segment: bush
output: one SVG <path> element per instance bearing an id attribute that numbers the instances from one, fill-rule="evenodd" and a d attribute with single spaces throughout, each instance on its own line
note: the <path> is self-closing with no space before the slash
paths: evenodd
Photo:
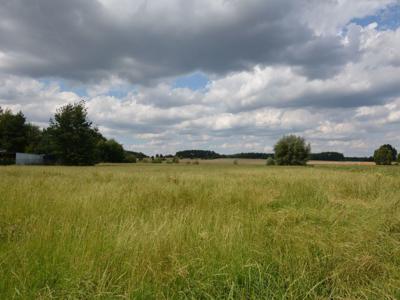
<path id="1" fill-rule="evenodd" d="M 234 160 L 233 163 L 234 165 L 238 165 L 239 164 L 238 160 Z"/>
<path id="2" fill-rule="evenodd" d="M 179 164 L 179 162 L 180 162 L 178 157 L 173 157 L 172 162 L 172 163 Z"/>
<path id="3" fill-rule="evenodd" d="M 129 163 L 137 163 L 137 159 L 136 156 L 133 155 L 128 153 L 125 153 L 125 157 L 124 162 Z"/>
<path id="4" fill-rule="evenodd" d="M 157 157 L 158 158 L 154 158 L 150 161 L 153 163 L 160 163 L 160 165 L 163 161 L 161 158 Z"/>
<path id="5" fill-rule="evenodd" d="M 393 148 L 389 145 L 382 145 L 381 147 L 374 151 L 374 160 L 377 166 L 378 165 L 391 165 L 391 164 L 393 160 Z"/>
<path id="6" fill-rule="evenodd" d="M 274 148 L 275 154 L 274 154 L 276 165 L 305 165 L 309 159 L 311 149 L 310 145 L 305 142 L 304 138 L 293 135 L 288 135 L 290 136 L 285 136 L 278 141 Z"/>
<path id="7" fill-rule="evenodd" d="M 275 165 L 275 160 L 271 157 L 269 157 L 266 161 L 266 165 L 268 166 L 272 166 Z"/>
<path id="8" fill-rule="evenodd" d="M 126 158 L 124 150 L 121 144 L 112 139 L 108 140 L 103 140 L 99 141 L 97 145 L 97 149 L 99 157 L 100 162 L 115 163 L 121 163 L 126 161 Z"/>

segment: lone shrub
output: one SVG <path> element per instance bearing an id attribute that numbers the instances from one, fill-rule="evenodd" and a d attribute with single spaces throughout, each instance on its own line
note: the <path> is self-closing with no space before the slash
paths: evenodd
<path id="1" fill-rule="evenodd" d="M 310 145 L 305 142 L 304 138 L 293 135 L 285 136 L 278 141 L 274 148 L 275 153 L 274 158 L 275 156 L 275 161 L 277 165 L 305 165 L 309 159 L 311 149 Z"/>
<path id="2" fill-rule="evenodd" d="M 266 161 L 266 165 L 268 166 L 272 166 L 275 165 L 275 160 L 271 157 L 269 157 Z"/>
<path id="3" fill-rule="evenodd" d="M 394 160 L 393 157 L 394 152 L 395 150 L 397 155 L 397 151 L 389 145 L 382 145 L 381 147 L 374 151 L 374 160 L 377 165 L 391 165 L 392 161 Z"/>

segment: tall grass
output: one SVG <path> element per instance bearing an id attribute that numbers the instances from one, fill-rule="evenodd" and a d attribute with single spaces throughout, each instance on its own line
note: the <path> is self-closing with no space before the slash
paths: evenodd
<path id="1" fill-rule="evenodd" d="M 0 299 L 52 299 L 125 299 L 328 299 L 400 299 L 400 167 L 277 167 L 234 165 L 162 165 L 144 164 L 132 166 L 64 167 L 0 167 Z"/>

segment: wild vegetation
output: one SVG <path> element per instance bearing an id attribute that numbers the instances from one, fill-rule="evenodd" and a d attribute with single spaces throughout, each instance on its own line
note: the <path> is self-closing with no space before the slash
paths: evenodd
<path id="1" fill-rule="evenodd" d="M 293 135 L 283 136 L 275 145 L 274 148 L 274 159 L 277 165 L 305 165 L 310 158 L 311 148 L 310 144 L 306 144 L 306 142 L 304 138 Z"/>
<path id="2" fill-rule="evenodd" d="M 374 151 L 374 160 L 377 165 L 391 165 L 393 161 L 396 161 L 397 157 L 397 151 L 394 147 L 389 144 L 387 144 L 380 146 L 381 147 Z"/>
<path id="3" fill-rule="evenodd" d="M 207 150 L 186 150 L 182 151 L 179 151 L 174 155 L 183 159 L 227 159 L 231 158 L 236 159 L 262 159 L 266 160 L 269 158 L 273 158 L 274 153 L 265 153 L 253 152 L 230 154 L 222 154 Z M 323 152 L 319 153 L 310 153 L 309 157 L 310 160 L 329 161 L 360 161 L 364 162 L 369 161 L 373 161 L 373 157 L 352 157 L 346 156 L 342 153 L 336 152 Z"/>
<path id="4" fill-rule="evenodd" d="M 143 164 L 85 167 L 0 167 L 0 299 L 129 299 L 344 299 L 398 299 L 400 295 L 400 169 L 386 166 L 352 167 L 306 167 L 256 166 L 244 165 L 240 160 L 238 165 Z"/>
<path id="5" fill-rule="evenodd" d="M 148 156 L 140 152 L 126 151 L 123 146 L 113 139 L 106 139 L 88 118 L 87 110 L 84 102 L 78 102 L 60 107 L 50 121 L 48 127 L 42 129 L 37 126 L 27 122 L 22 112 L 14 114 L 10 109 L 3 110 L 0 106 L 0 164 L 11 164 L 15 161 L 10 154 L 18 152 L 45 154 L 47 163 L 70 165 L 93 165 L 100 162 L 117 163 L 124 162 L 133 163 L 139 160 L 148 161 Z M 388 165 L 397 159 L 397 150 L 389 144 L 383 145 L 375 151 L 374 157 L 345 157 L 342 153 L 334 152 L 311 153 L 310 145 L 306 144 L 304 138 L 292 135 L 281 137 L 274 148 L 274 154 L 257 152 L 230 154 L 221 154 L 208 150 L 189 150 L 179 151 L 174 155 L 168 155 L 158 154 L 150 158 L 150 162 L 157 163 L 182 159 L 225 159 L 229 158 L 238 159 L 269 159 L 266 164 L 291 165 L 304 165 L 309 159 L 327 161 L 374 161 L 378 164 Z"/>
<path id="6" fill-rule="evenodd" d="M 78 103 L 68 104 L 58 109 L 53 118 L 51 118 L 47 128 L 42 129 L 32 124 L 26 122 L 26 119 L 22 112 L 14 113 L 10 110 L 4 110 L 0 108 L 0 151 L 5 151 L 8 153 L 17 152 L 21 152 L 41 154 L 46 154 L 48 162 L 67 165 L 93 165 L 99 162 L 133 162 L 137 160 L 132 153 L 125 152 L 121 144 L 117 143 L 114 139 L 106 139 L 91 122 L 88 118 L 87 114 L 87 110 L 83 101 Z M 8 156 L 4 157 L 0 156 L 0 164 L 9 164 Z"/>

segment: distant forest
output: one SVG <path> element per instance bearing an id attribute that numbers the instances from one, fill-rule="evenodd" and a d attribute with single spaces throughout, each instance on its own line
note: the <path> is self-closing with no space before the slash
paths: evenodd
<path id="1" fill-rule="evenodd" d="M 220 154 L 213 151 L 207 150 L 184 150 L 176 153 L 176 156 L 182 159 L 207 159 L 228 158 L 232 158 L 255 159 L 267 159 L 274 156 L 272 153 L 263 153 L 253 152 L 245 153 L 229 154 L 231 155 Z M 310 155 L 310 160 L 331 161 L 361 161 L 359 162 L 368 161 L 373 161 L 373 157 L 345 157 L 342 153 L 336 152 L 322 152 L 320 153 L 314 153 Z"/>

